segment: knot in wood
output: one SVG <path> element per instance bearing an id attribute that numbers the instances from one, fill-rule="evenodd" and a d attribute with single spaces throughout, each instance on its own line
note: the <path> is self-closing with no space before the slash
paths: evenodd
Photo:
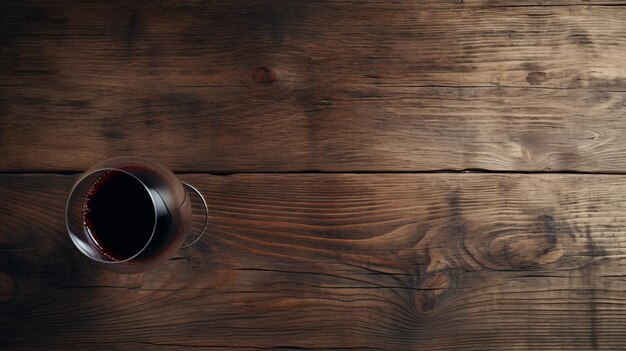
<path id="1" fill-rule="evenodd" d="M 277 80 L 277 76 L 276 71 L 266 66 L 261 66 L 256 69 L 253 74 L 253 79 L 257 82 L 265 84 L 270 84 Z"/>

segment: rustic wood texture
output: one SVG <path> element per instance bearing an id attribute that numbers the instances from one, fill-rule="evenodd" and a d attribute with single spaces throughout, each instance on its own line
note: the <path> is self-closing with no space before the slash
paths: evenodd
<path id="1" fill-rule="evenodd" d="M 618 1 L 534 1 L 470 0 L 464 1 L 385 2 L 254 2 L 238 5 L 191 1 L 127 2 L 104 1 L 2 2 L 0 9 L 0 171 L 79 171 L 91 165 L 94 160 L 124 154 L 159 157 L 178 171 L 205 172 L 292 171 L 424 171 L 446 169 L 479 169 L 529 171 L 625 172 L 626 128 L 622 122 L 626 109 L 626 3 Z"/>
<path id="2" fill-rule="evenodd" d="M 64 200 L 74 177 L 57 175 L 0 175 L 0 326 L 0 347 L 29 350 L 72 349 L 131 349 L 166 350 L 184 347 L 206 349 L 243 349 L 526 350 L 616 350 L 626 348 L 626 282 L 625 277 L 626 239 L 622 231 L 626 226 L 626 177 L 615 175 L 366 174 L 315 174 L 273 175 L 265 174 L 221 176 L 187 175 L 182 178 L 197 186 L 205 194 L 210 206 L 210 234 L 198 244 L 153 272 L 134 275 L 119 275 L 92 266 L 71 245 L 66 236 L 63 219 Z"/>
<path id="3" fill-rule="evenodd" d="M 626 2 L 610 0 L 509 0 L 248 2 L 235 4 L 205 1 L 60 1 L 0 1 L 0 349 L 21 350 L 111 349 L 154 350 L 193 349 L 296 350 L 626 350 L 626 175 L 626 164 Z M 75 175 L 103 158 L 125 154 L 154 157 L 178 172 L 201 173 L 180 175 L 205 193 L 210 209 L 210 235 L 154 271 L 126 276 L 95 267 L 71 245 L 63 224 L 63 204 Z M 470 169 L 502 172 L 506 174 L 446 172 Z M 313 170 L 345 174 L 305 173 Z"/>

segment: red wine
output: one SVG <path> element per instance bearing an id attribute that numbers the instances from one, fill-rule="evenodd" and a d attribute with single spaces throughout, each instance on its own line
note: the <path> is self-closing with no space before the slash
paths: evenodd
<path id="1" fill-rule="evenodd" d="M 112 170 L 100 176 L 94 183 L 89 191 L 85 200 L 84 211 L 84 223 L 96 245 L 102 253 L 115 260 L 125 260 L 140 252 L 150 240 L 154 230 L 156 216 L 154 204 L 148 189 L 136 178 L 124 172 Z"/>
<path id="2" fill-rule="evenodd" d="M 75 183 L 67 200 L 65 212 L 67 230 L 74 245 L 85 255 L 108 269 L 125 273 L 135 273 L 149 270 L 171 258 L 183 243 L 192 223 L 192 213 L 191 199 L 182 182 L 168 169 L 157 162 L 139 157 L 118 157 L 99 163 L 83 174 Z"/>

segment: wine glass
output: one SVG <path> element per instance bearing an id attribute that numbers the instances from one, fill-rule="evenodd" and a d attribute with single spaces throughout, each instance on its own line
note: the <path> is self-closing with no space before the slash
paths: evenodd
<path id="1" fill-rule="evenodd" d="M 68 197 L 65 210 L 66 224 L 69 235 L 76 248 L 87 257 L 108 269 L 124 273 L 134 273 L 147 271 L 169 259 L 178 250 L 189 246 L 198 241 L 206 229 L 208 221 L 208 208 L 203 196 L 196 188 L 179 180 L 168 168 L 153 160 L 140 157 L 116 157 L 100 162 L 82 174 L 75 182 Z M 192 208 L 191 196 L 198 196 L 203 208 L 203 226 L 199 234 L 191 235 L 192 218 L 199 216 Z"/>

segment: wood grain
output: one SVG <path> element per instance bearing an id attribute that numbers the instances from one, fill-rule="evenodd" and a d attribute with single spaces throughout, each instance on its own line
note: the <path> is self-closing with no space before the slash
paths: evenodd
<path id="1" fill-rule="evenodd" d="M 225 176 L 187 175 L 182 178 L 197 186 L 205 194 L 210 206 L 210 234 L 195 246 L 153 272 L 135 275 L 113 274 L 91 265 L 72 247 L 65 233 L 62 217 L 64 199 L 74 177 L 57 175 L 0 175 L 0 344 L 11 349 L 129 349 L 164 350 L 184 347 L 206 349 L 259 349 L 516 350 L 539 349 L 623 350 L 626 343 L 626 282 L 625 275 L 626 177 L 615 175 L 502 175 L 470 174 L 345 174 L 239 175 Z"/>
<path id="2" fill-rule="evenodd" d="M 158 157 L 178 171 L 199 172 L 302 171 L 415 171 L 475 169 L 538 171 L 625 172 L 626 131 L 622 122 L 626 109 L 626 12 L 621 1 L 524 1 L 470 0 L 464 1 L 384 2 L 319 2 L 297 3 L 253 2 L 245 6 L 192 1 L 130 2 L 4 2 L 0 17 L 0 171 L 79 171 L 101 159 L 121 153 Z"/>

